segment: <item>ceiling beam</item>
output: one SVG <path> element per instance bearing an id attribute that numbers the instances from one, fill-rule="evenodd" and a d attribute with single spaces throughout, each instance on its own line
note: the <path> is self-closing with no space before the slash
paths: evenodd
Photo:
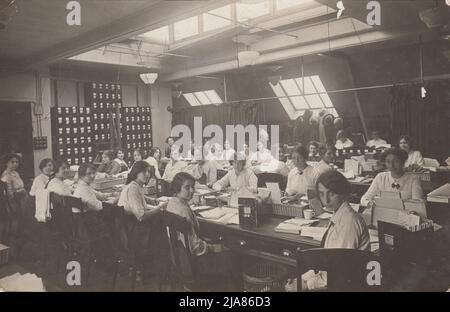
<path id="1" fill-rule="evenodd" d="M 423 31 L 422 28 L 403 27 L 392 31 L 382 30 L 383 31 L 375 30 L 357 34 L 351 33 L 347 35 L 336 37 L 329 40 L 321 40 L 298 46 L 271 51 L 260 55 L 255 64 L 262 64 L 280 61 L 293 58 L 336 50 L 378 42 L 396 39 L 405 36 Z M 194 76 L 200 75 L 204 75 L 236 69 L 238 68 L 238 63 L 234 55 L 234 59 L 214 64 L 202 66 L 198 66 L 182 70 L 179 70 L 169 74 L 162 75 L 159 80 L 162 81 L 170 81 L 183 79 Z"/>
<path id="2" fill-rule="evenodd" d="M 81 35 L 50 47 L 17 63 L 25 69 L 31 69 L 42 66 L 98 48 L 113 42 L 117 42 L 137 35 L 141 33 L 161 27 L 177 20 L 199 14 L 210 8 L 214 8 L 231 2 L 233 0 L 209 0 L 208 2 L 200 1 L 179 2 L 171 1 L 160 1 L 137 13 L 119 20 L 107 25 L 91 30 Z"/>

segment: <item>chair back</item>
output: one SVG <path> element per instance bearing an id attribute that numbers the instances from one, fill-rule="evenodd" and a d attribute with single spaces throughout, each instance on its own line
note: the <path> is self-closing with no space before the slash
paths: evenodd
<path id="1" fill-rule="evenodd" d="M 184 218 L 170 212 L 164 211 L 162 214 L 163 225 L 166 230 L 171 258 L 173 265 L 176 274 L 184 280 L 184 282 L 192 282 L 192 280 L 188 281 L 187 279 L 195 279 L 195 256 L 191 252 L 188 236 L 191 231 L 191 224 Z"/>
<path id="2" fill-rule="evenodd" d="M 369 251 L 343 248 L 318 248 L 299 251 L 297 255 L 297 283 L 298 291 L 302 291 L 301 275 L 310 270 L 323 271 L 327 271 L 327 291 L 363 291 L 374 290 L 367 282 L 367 277 L 370 271 L 367 267 L 373 256 Z"/>
<path id="3" fill-rule="evenodd" d="M 287 181 L 285 177 L 281 174 L 277 173 L 263 172 L 264 173 L 259 173 L 256 175 L 258 179 L 258 187 L 266 187 L 266 182 L 269 182 L 278 183 L 281 190 L 285 190 Z"/>
<path id="4" fill-rule="evenodd" d="M 77 198 L 69 196 L 62 196 L 52 192 L 50 194 L 50 200 L 52 207 L 52 221 L 58 234 L 64 239 L 70 241 L 76 238 L 77 234 L 77 227 L 72 209 L 72 207 L 77 208 L 83 211 L 83 205 L 80 198 Z"/>
<path id="5" fill-rule="evenodd" d="M 11 214 L 11 209 L 8 196 L 7 193 L 7 186 L 5 182 L 1 181 L 0 182 L 0 220 L 6 220 L 6 218 L 9 217 L 10 212 Z"/>

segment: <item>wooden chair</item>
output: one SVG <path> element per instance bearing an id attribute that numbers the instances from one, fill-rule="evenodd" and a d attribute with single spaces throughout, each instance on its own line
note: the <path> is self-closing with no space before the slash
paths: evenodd
<path id="1" fill-rule="evenodd" d="M 191 254 L 188 236 L 191 230 L 191 224 L 185 219 L 170 212 L 164 211 L 163 214 L 163 220 L 164 230 L 166 228 L 169 247 L 171 265 L 170 266 L 170 279 L 172 291 L 176 291 L 176 284 L 178 281 L 182 283 L 185 288 L 197 288 L 198 283 L 195 265 L 195 255 Z M 179 236 L 183 237 L 183 241 L 179 240 Z"/>
<path id="2" fill-rule="evenodd" d="M 287 181 L 285 177 L 281 174 L 277 173 L 263 172 L 264 173 L 259 173 L 256 175 L 258 179 L 258 187 L 266 187 L 266 182 L 269 182 L 278 183 L 281 190 L 285 190 Z"/>
<path id="3" fill-rule="evenodd" d="M 317 248 L 300 251 L 297 254 L 297 290 L 302 292 L 302 287 L 301 278 L 304 273 L 310 270 L 323 271 L 327 271 L 327 291 L 365 291 L 376 290 L 376 286 L 369 286 L 367 282 L 367 278 L 369 271 L 366 265 L 373 259 L 373 255 L 369 251 L 365 251 L 353 249 L 337 248 Z"/>

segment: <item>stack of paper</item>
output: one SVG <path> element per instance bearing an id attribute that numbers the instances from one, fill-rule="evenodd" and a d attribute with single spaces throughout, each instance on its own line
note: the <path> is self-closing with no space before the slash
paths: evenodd
<path id="1" fill-rule="evenodd" d="M 199 213 L 201 217 L 208 219 L 213 219 L 217 220 L 224 216 L 226 213 L 220 208 L 214 208 L 214 209 L 203 211 L 202 211 Z"/>
<path id="2" fill-rule="evenodd" d="M 448 183 L 436 189 L 428 194 L 427 199 L 428 202 L 447 203 L 449 202 L 450 196 L 450 183 Z"/>
<path id="3" fill-rule="evenodd" d="M 314 240 L 321 241 L 327 229 L 326 227 L 302 227 L 301 232 L 301 236 L 310 237 L 314 239 Z"/>
<path id="4" fill-rule="evenodd" d="M 19 273 L 15 273 L 15 274 L 8 276 L 4 278 L 0 279 L 0 288 L 6 291 L 43 292 L 46 291 L 41 278 L 38 277 L 34 274 L 27 273 L 23 275 Z"/>
<path id="5" fill-rule="evenodd" d="M 379 244 L 378 231 L 373 229 L 369 229 L 370 243 L 370 248 L 373 253 L 379 249 Z"/>
<path id="6" fill-rule="evenodd" d="M 275 232 L 299 234 L 302 228 L 303 227 L 308 226 L 317 222 L 317 220 L 308 220 L 301 218 L 294 218 L 285 221 L 281 223 L 276 227 L 275 228 Z"/>

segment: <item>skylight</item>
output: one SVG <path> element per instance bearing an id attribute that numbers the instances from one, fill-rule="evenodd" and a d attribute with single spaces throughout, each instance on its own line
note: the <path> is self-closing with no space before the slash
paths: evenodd
<path id="1" fill-rule="evenodd" d="M 199 27 L 198 16 L 194 16 L 174 23 L 174 40 L 178 40 L 190 37 L 198 34 L 199 32 Z"/>
<path id="2" fill-rule="evenodd" d="M 262 1 L 264 2 L 256 3 L 243 3 L 237 2 L 236 4 L 236 8 L 237 20 L 241 22 L 256 18 L 262 16 L 269 14 L 270 10 L 270 8 L 269 1 Z"/>
<path id="3" fill-rule="evenodd" d="M 150 31 L 140 35 L 142 37 L 148 38 L 149 39 L 158 43 L 166 43 L 166 45 L 169 41 L 169 26 L 163 26 L 163 27 Z"/>
<path id="4" fill-rule="evenodd" d="M 214 30 L 225 27 L 231 25 L 231 5 L 226 5 L 228 6 L 221 7 L 217 9 L 215 9 L 203 14 L 203 31 L 206 31 L 205 32 Z M 212 14 L 207 14 L 210 13 Z M 222 17 L 217 17 L 220 16 Z M 220 18 L 223 17 L 225 18 Z"/>
<path id="5" fill-rule="evenodd" d="M 277 10 L 281 10 L 301 5 L 307 2 L 313 2 L 310 0 L 276 0 L 276 8 Z"/>
<path id="6" fill-rule="evenodd" d="M 275 86 L 269 83 L 281 103 L 291 119 L 295 119 L 303 114 L 306 109 L 308 109 L 315 114 L 324 109 L 336 117 L 338 116 L 333 104 L 319 76 L 318 75 L 293 79 L 288 79 L 282 80 Z"/>
<path id="7" fill-rule="evenodd" d="M 214 104 L 217 105 L 223 103 L 222 99 L 220 97 L 215 90 L 205 90 L 207 91 L 202 91 L 190 93 L 187 93 L 183 94 L 184 97 L 188 102 L 191 106 L 197 106 Z"/>

